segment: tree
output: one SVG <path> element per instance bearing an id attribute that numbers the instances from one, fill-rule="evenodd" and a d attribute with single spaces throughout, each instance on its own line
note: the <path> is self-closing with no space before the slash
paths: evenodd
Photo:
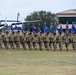
<path id="1" fill-rule="evenodd" d="M 53 13 L 44 11 L 37 11 L 39 12 L 34 12 L 27 16 L 25 20 L 28 21 L 38 20 L 42 20 L 42 21 L 40 24 L 42 28 L 45 22 L 46 23 L 48 27 L 49 26 L 50 26 L 51 23 L 56 23 L 55 17 L 57 16 Z M 34 25 L 39 25 L 37 23 Z"/>

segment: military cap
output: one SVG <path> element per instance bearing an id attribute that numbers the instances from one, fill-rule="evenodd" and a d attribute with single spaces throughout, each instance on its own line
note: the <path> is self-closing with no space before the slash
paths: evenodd
<path id="1" fill-rule="evenodd" d="M 14 31 L 11 32 L 14 33 Z"/>
<path id="2" fill-rule="evenodd" d="M 19 33 L 21 31 L 18 30 L 17 32 Z"/>
<path id="3" fill-rule="evenodd" d="M 29 35 L 32 34 L 30 31 Z"/>
<path id="4" fill-rule="evenodd" d="M 52 34 L 56 34 L 56 32 L 55 32 Z"/>
<path id="5" fill-rule="evenodd" d="M 8 31 L 5 32 L 8 33 Z"/>

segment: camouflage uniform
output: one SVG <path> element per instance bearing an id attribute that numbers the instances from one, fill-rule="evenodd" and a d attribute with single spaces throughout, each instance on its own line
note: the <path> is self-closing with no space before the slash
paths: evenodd
<path id="1" fill-rule="evenodd" d="M 54 52 L 57 48 L 57 36 L 55 32 L 53 35 L 53 44 Z"/>
<path id="2" fill-rule="evenodd" d="M 39 49 L 42 50 L 43 44 L 43 36 L 40 32 L 40 35 L 38 35 L 38 39 Z"/>
<path id="3" fill-rule="evenodd" d="M 10 33 L 9 39 L 10 47 L 14 49 L 14 33 L 13 31 L 11 35 Z"/>
<path id="4" fill-rule="evenodd" d="M 72 37 L 72 44 L 73 50 L 76 50 L 76 35 L 75 33 Z"/>
<path id="5" fill-rule="evenodd" d="M 2 49 L 2 33 L 0 31 L 0 49 Z"/>
<path id="6" fill-rule="evenodd" d="M 65 43 L 66 51 L 68 51 L 69 44 L 70 42 L 70 38 L 68 34 L 66 34 L 64 41 L 65 39 Z"/>
<path id="7" fill-rule="evenodd" d="M 24 49 L 26 49 L 26 33 L 22 33 L 25 34 L 20 37 L 21 41 L 21 43 Z"/>
<path id="8" fill-rule="evenodd" d="M 4 40 L 5 38 L 5 46 L 8 50 L 9 46 L 9 34 L 10 33 L 6 32 L 5 36 Z"/>
<path id="9" fill-rule="evenodd" d="M 45 49 L 49 50 L 49 36 L 50 35 L 46 34 L 45 35 L 43 38 Z"/>
<path id="10" fill-rule="evenodd" d="M 33 40 L 33 37 L 31 33 L 29 33 L 29 34 L 26 38 L 28 46 L 30 49 L 31 51 L 33 44 L 32 45 Z"/>
<path id="11" fill-rule="evenodd" d="M 20 46 L 20 37 L 19 32 L 15 32 L 17 33 L 14 35 L 14 41 L 17 49 L 18 48 L 19 50 Z"/>
<path id="12" fill-rule="evenodd" d="M 23 33 L 21 33 L 19 34 L 20 40 L 19 39 L 20 43 L 24 49 L 24 37 Z"/>
<path id="13" fill-rule="evenodd" d="M 53 35 L 51 33 L 49 37 L 50 42 L 49 43 L 50 49 L 52 49 L 53 45 Z"/>
<path id="14" fill-rule="evenodd" d="M 38 37 L 36 33 L 33 37 L 33 45 L 34 49 L 37 49 L 38 39 Z"/>
<path id="15" fill-rule="evenodd" d="M 5 38 L 5 33 L 3 31 L 2 36 L 2 41 L 5 47 L 5 41 L 6 43 Z"/>
<path id="16" fill-rule="evenodd" d="M 60 33 L 57 37 L 58 41 L 57 39 L 59 45 L 60 51 L 62 50 L 63 46 L 63 36 L 61 32 Z"/>

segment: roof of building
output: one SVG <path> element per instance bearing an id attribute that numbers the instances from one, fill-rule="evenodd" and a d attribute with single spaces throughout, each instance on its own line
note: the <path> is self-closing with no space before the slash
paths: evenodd
<path id="1" fill-rule="evenodd" d="M 67 10 L 56 13 L 58 15 L 68 15 L 66 14 L 71 15 L 76 15 L 76 9 L 70 9 L 68 10 Z"/>

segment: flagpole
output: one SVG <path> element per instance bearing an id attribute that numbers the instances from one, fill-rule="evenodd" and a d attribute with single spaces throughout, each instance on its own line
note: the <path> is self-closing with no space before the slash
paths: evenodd
<path id="1" fill-rule="evenodd" d="M 19 17 L 20 15 L 18 11 L 17 18 L 17 23 L 19 21 Z"/>

